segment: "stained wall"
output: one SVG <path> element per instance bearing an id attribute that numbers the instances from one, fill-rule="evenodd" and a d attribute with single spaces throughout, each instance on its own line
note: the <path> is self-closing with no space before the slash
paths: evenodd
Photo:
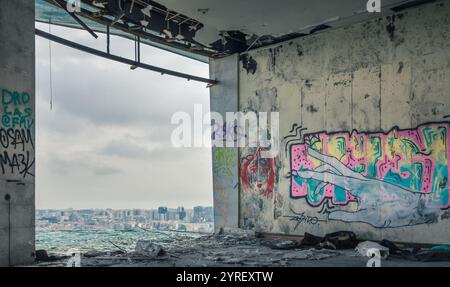
<path id="1" fill-rule="evenodd" d="M 450 243 L 450 199 L 449 195 L 450 155 L 450 3 L 443 1 L 412 8 L 397 14 L 334 30 L 330 30 L 241 55 L 239 70 L 239 111 L 279 112 L 280 152 L 274 159 L 263 159 L 258 148 L 240 148 L 239 156 L 240 227 L 263 232 L 302 235 L 306 232 L 322 236 L 327 233 L 342 230 L 354 231 L 360 238 L 375 240 L 386 238 L 394 241 L 429 243 Z"/>

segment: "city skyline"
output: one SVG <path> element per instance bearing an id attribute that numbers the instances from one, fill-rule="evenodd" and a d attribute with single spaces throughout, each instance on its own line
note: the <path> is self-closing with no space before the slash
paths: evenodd
<path id="1" fill-rule="evenodd" d="M 173 207 L 174 206 L 169 207 L 164 205 L 158 205 L 160 206 L 149 208 L 94 208 L 73 208 L 69 207 L 65 208 L 37 208 L 36 211 L 51 211 L 49 210 L 56 211 L 67 211 L 71 210 L 75 211 L 86 210 L 111 210 L 115 211 L 130 210 L 130 211 L 135 210 L 146 210 L 148 211 L 153 210 L 157 210 L 162 207 L 164 207 L 168 209 L 169 210 L 176 210 L 176 209 L 181 207 L 187 209 L 192 210 L 196 207 L 211 208 L 213 208 L 213 206 L 206 205 L 197 205 L 190 207 L 181 206 Z"/>
<path id="2" fill-rule="evenodd" d="M 213 228 L 214 214 L 212 206 L 197 206 L 191 209 L 180 206 L 176 208 L 172 208 L 161 206 L 156 209 L 36 209 L 36 231 L 83 231 L 106 230 L 125 230 L 142 229 L 172 231 L 203 232 L 213 232 Z"/>

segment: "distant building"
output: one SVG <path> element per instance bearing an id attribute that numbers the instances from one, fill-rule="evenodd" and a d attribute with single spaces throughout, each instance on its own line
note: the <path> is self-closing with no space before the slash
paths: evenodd
<path id="1" fill-rule="evenodd" d="M 46 218 L 49 223 L 59 223 L 59 219 L 56 217 L 50 217 Z"/>
<path id="2" fill-rule="evenodd" d="M 74 222 L 75 222 L 79 221 L 80 217 L 77 213 L 73 212 L 74 213 L 71 213 L 69 217 L 69 221 Z"/>
<path id="3" fill-rule="evenodd" d="M 164 221 L 168 220 L 168 215 L 167 217 L 168 209 L 167 207 L 160 207 L 158 208 L 159 220 Z"/>
<path id="4" fill-rule="evenodd" d="M 198 206 L 194 207 L 193 215 L 193 219 L 192 221 L 193 223 L 197 223 L 212 222 L 213 220 L 213 208 L 211 207 L 207 207 Z"/>
<path id="5" fill-rule="evenodd" d="M 177 208 L 178 218 L 180 220 L 185 220 L 186 216 L 186 212 L 184 208 L 185 207 L 179 207 Z"/>
<path id="6" fill-rule="evenodd" d="M 203 207 L 199 206 L 192 209 L 185 209 L 182 205 L 176 208 L 160 207 L 156 209 L 147 210 L 143 209 L 116 210 L 110 209 L 89 209 L 79 210 L 67 209 L 62 212 L 62 210 L 36 210 L 36 227 L 40 230 L 92 230 L 105 229 L 124 230 L 133 229 L 139 227 L 151 229 L 170 230 L 178 230 L 195 231 L 200 228 L 201 229 L 212 230 L 212 222 L 212 207 Z"/>
<path id="7" fill-rule="evenodd" d="M 168 209 L 167 214 L 167 220 L 172 220 L 170 221 L 178 220 L 178 213 L 176 209 Z"/>

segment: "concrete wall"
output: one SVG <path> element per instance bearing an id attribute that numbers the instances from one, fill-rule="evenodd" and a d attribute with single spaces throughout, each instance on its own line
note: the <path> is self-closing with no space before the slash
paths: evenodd
<path id="1" fill-rule="evenodd" d="M 297 39 L 241 56 L 239 76 L 239 110 L 280 111 L 280 154 L 274 159 L 262 159 L 257 149 L 240 149 L 240 226 L 264 232 L 302 235 L 306 232 L 322 236 L 327 233 L 342 230 L 354 231 L 360 238 L 376 240 L 385 238 L 396 241 L 430 243 L 450 243 L 450 200 L 449 195 L 450 119 L 450 2 L 438 2 L 406 10 L 400 14 Z"/>
<path id="2" fill-rule="evenodd" d="M 34 258 L 35 235 L 35 225 L 34 221 L 35 213 L 35 182 L 34 178 L 35 168 L 35 152 L 34 147 L 35 131 L 35 58 L 34 15 L 34 1 L 26 0 L 0 0 L 0 94 L 1 98 L 0 107 L 0 139 L 1 143 L 0 148 L 0 266 L 16 265 L 33 262 Z"/>
<path id="3" fill-rule="evenodd" d="M 222 228 L 238 228 L 239 202 L 238 184 L 239 180 L 238 175 L 238 162 L 239 160 L 237 148 L 227 148 L 227 142 L 233 141 L 234 133 L 234 124 L 226 123 L 226 112 L 237 112 L 238 108 L 238 57 L 235 55 L 227 58 L 216 60 L 212 60 L 210 64 L 210 78 L 220 80 L 220 84 L 211 87 L 210 93 L 211 111 L 219 113 L 225 122 L 214 124 L 213 134 L 214 140 L 221 143 L 223 147 L 213 147 L 212 151 L 213 165 L 213 189 L 214 211 L 215 230 L 218 231 Z"/>

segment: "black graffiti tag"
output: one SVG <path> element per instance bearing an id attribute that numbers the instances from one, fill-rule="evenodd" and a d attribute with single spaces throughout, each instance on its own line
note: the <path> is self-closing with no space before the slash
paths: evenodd
<path id="1" fill-rule="evenodd" d="M 26 148 L 29 144 L 34 150 L 34 144 L 31 131 L 30 129 L 16 129 L 10 128 L 8 129 L 0 128 L 0 142 L 1 146 L 5 149 L 12 148 L 15 150 L 20 149 L 24 152 Z"/>
<path id="2" fill-rule="evenodd" d="M 309 216 L 304 213 L 306 212 L 302 212 L 300 213 L 295 211 L 291 209 L 291 212 L 295 215 L 283 216 L 286 218 L 290 218 L 290 221 L 292 221 L 296 222 L 296 224 L 294 228 L 294 230 L 296 230 L 300 224 L 304 224 L 315 225 L 319 223 L 320 221 L 324 221 L 323 220 L 319 220 L 319 218 L 314 216 Z"/>
<path id="3" fill-rule="evenodd" d="M 35 159 L 31 157 L 29 150 L 23 153 L 15 153 L 11 154 L 5 151 L 0 155 L 0 164 L 1 170 L 4 175 L 9 168 L 11 173 L 17 172 L 25 178 L 27 175 L 34 176 L 30 171 L 35 163 Z"/>

